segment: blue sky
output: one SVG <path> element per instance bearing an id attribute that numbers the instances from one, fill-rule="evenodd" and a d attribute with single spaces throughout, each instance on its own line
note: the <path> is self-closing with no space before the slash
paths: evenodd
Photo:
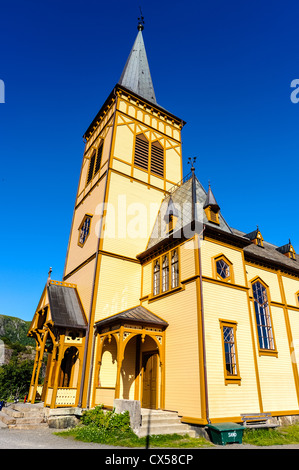
<path id="1" fill-rule="evenodd" d="M 187 122 L 182 134 L 185 175 L 189 172 L 187 161 L 189 156 L 197 156 L 196 174 L 206 189 L 209 180 L 222 213 L 230 225 L 246 232 L 254 230 L 258 224 L 265 239 L 277 245 L 287 244 L 289 237 L 299 254 L 299 223 L 297 217 L 299 159 L 299 105 L 291 102 L 291 81 L 299 78 L 299 6 L 297 1 L 258 0 L 170 1 L 149 0 L 104 2 L 92 0 L 79 1 L 57 0 L 15 0 L 1 4 L 1 32 L 0 78 L 5 84 L 5 103 L 0 103 L 0 152 L 1 160 L 0 187 L 2 228 L 0 238 L 0 313 L 31 320 L 46 281 L 48 270 L 52 265 L 54 278 L 61 281 L 84 146 L 82 136 L 119 78 L 137 33 L 137 20 L 140 4 L 145 18 L 144 38 L 157 100 L 159 104 Z"/>

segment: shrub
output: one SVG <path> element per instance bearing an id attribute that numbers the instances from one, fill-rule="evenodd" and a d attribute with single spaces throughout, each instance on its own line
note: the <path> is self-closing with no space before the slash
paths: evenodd
<path id="1" fill-rule="evenodd" d="M 129 434 L 133 433 L 130 427 L 130 418 L 128 410 L 122 413 L 115 413 L 115 410 L 111 411 L 104 411 L 102 406 L 98 406 L 93 409 L 84 412 L 81 419 L 83 424 L 86 426 L 90 426 L 99 428 L 98 430 L 103 434 Z"/>

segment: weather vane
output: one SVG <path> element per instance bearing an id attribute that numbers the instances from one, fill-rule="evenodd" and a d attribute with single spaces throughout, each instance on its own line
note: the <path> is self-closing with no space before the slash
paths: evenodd
<path id="1" fill-rule="evenodd" d="M 144 18 L 142 14 L 141 8 L 139 5 L 140 13 L 140 17 L 138 17 L 139 22 L 138 25 L 138 30 L 141 31 L 144 29 Z"/>
<path id="2" fill-rule="evenodd" d="M 189 157 L 188 160 L 188 164 L 191 164 L 191 170 L 193 173 L 195 169 L 194 166 L 196 160 L 196 156 L 194 157 Z"/>

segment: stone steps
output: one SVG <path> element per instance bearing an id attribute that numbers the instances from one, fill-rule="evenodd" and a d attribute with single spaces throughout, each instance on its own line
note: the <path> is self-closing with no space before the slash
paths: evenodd
<path id="1" fill-rule="evenodd" d="M 176 412 L 171 412 L 159 410 L 150 410 L 141 408 L 141 412 L 142 420 L 142 424 L 138 434 L 140 437 L 144 437 L 149 434 L 149 435 L 166 434 L 173 434 L 175 433 L 181 435 L 187 434 L 191 437 L 196 437 L 196 433 L 186 424 L 181 423 L 181 420 Z"/>
<path id="2" fill-rule="evenodd" d="M 34 429 L 47 426 L 45 417 L 44 408 L 39 405 L 35 405 L 19 403 L 14 403 L 7 406 L 3 407 L 0 412 L 0 416 L 1 428 L 6 427 L 10 429 Z"/>

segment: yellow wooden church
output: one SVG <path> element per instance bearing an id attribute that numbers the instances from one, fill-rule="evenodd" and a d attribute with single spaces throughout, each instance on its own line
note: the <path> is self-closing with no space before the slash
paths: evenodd
<path id="1" fill-rule="evenodd" d="M 241 414 L 269 412 L 273 417 L 299 415 L 298 347 L 299 343 L 299 260 L 290 241 L 280 248 L 263 239 L 259 227 L 248 234 L 230 227 L 223 216 L 210 186 L 206 192 L 196 176 L 192 165 L 190 175 L 183 176 L 181 134 L 185 122 L 157 104 L 143 40 L 143 25 L 140 21 L 137 36 L 119 81 L 114 88 L 84 134 L 85 146 L 62 281 L 55 281 L 49 276 L 31 324 L 28 334 L 36 339 L 36 357 L 28 399 L 33 404 L 39 395 L 46 407 L 93 407 L 100 404 L 110 408 L 116 398 L 140 401 L 142 408 L 176 411 L 185 423 L 200 425 L 225 421 L 241 422 Z M 44 385 L 39 384 L 39 374 L 45 351 L 48 355 Z"/>

